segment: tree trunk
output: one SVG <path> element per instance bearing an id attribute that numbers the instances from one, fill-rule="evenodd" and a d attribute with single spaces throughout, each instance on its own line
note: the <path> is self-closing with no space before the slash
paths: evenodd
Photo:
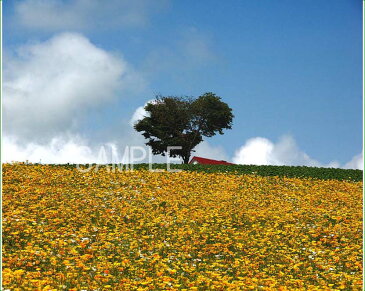
<path id="1" fill-rule="evenodd" d="M 184 164 L 188 164 L 190 159 L 190 154 L 188 155 L 182 156 L 183 162 Z"/>

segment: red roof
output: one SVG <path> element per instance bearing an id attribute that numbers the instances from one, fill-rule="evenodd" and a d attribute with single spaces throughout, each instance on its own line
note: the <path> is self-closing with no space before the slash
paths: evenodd
<path id="1" fill-rule="evenodd" d="M 209 164 L 226 165 L 233 165 L 233 163 L 230 163 L 223 160 L 216 160 L 199 157 L 195 157 L 195 156 L 190 160 L 189 164 L 191 164 L 195 161 L 200 164 Z"/>

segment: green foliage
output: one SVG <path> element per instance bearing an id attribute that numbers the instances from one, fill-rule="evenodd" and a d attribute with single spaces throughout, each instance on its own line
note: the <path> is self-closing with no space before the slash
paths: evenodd
<path id="1" fill-rule="evenodd" d="M 269 165 L 265 166 L 251 165 L 210 165 L 188 164 L 171 164 L 170 169 L 180 169 L 188 171 L 194 171 L 212 173 L 220 172 L 224 173 L 241 174 L 253 174 L 261 176 L 275 176 L 295 178 L 311 178 L 327 180 L 333 179 L 336 180 L 363 181 L 363 171 L 351 169 L 327 168 L 323 168 L 300 166 L 273 166 Z M 153 169 L 166 169 L 166 164 L 154 164 Z M 139 164 L 134 167 L 135 169 L 142 168 L 148 169 L 148 164 Z"/>
<path id="2" fill-rule="evenodd" d="M 173 158 L 178 156 L 183 159 L 184 163 L 188 163 L 192 151 L 199 143 L 203 141 L 203 137 L 211 137 L 218 133 L 223 135 L 223 129 L 231 129 L 233 116 L 232 109 L 217 96 L 213 93 L 208 92 L 196 99 L 187 97 L 161 96 L 156 96 L 156 100 L 147 104 L 144 109 L 146 110 L 147 116 L 137 122 L 134 126 L 135 130 L 141 133 L 148 140 L 145 144 L 151 147 L 153 154 L 158 154 L 165 155 L 169 146 L 179 146 L 182 148 L 171 150 L 170 154 Z"/>
<path id="3" fill-rule="evenodd" d="M 274 176 L 294 178 L 311 178 L 325 180 L 338 180 L 359 181 L 363 180 L 363 170 L 332 168 L 324 168 L 301 166 L 286 166 L 256 165 L 211 165 L 189 164 L 170 164 L 170 169 L 178 169 L 186 171 L 193 171 L 211 173 L 228 173 L 240 175 L 245 174 L 264 176 Z M 70 169 L 70 170 L 75 168 L 77 164 L 51 164 L 52 167 L 61 167 Z M 142 169 L 149 170 L 149 164 L 135 164 L 132 169 L 137 170 Z M 167 169 L 167 164 L 158 164 L 156 163 L 151 165 L 153 169 Z M 28 164 L 20 163 L 24 166 L 31 166 L 34 164 Z M 98 168 L 107 167 L 105 166 L 111 167 L 111 165 L 103 165 Z M 84 166 L 88 168 L 89 164 Z M 96 163 L 91 166 L 95 167 Z M 93 167 L 91 171 L 95 169 Z"/>

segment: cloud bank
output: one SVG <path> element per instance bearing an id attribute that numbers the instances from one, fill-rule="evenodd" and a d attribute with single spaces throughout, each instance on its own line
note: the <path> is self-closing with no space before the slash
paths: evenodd
<path id="1" fill-rule="evenodd" d="M 106 104 L 114 99 L 119 98 L 126 92 L 142 82 L 137 75 L 123 59 L 97 47 L 82 35 L 73 33 L 62 33 L 42 43 L 23 46 L 17 52 L 5 62 L 3 91 L 4 135 L 17 135 L 19 140 L 42 141 L 52 138 L 57 134 L 67 132 L 77 127 L 79 118 L 89 110 Z"/>
<path id="2" fill-rule="evenodd" d="M 300 150 L 293 137 L 289 136 L 284 136 L 276 143 L 275 143 L 264 137 L 257 137 L 247 140 L 245 144 L 236 151 L 233 158 L 233 162 L 239 164 L 268 165 L 278 165 L 301 166 L 328 167 L 339 168 L 340 164 L 336 161 L 333 161 L 328 164 L 323 164 L 312 158 L 307 154 L 301 150 Z M 363 169 L 363 155 L 361 154 L 356 156 L 348 163 L 343 166 L 344 168 Z"/>
<path id="3" fill-rule="evenodd" d="M 154 99 L 150 99 L 152 100 L 148 100 L 144 105 L 137 108 L 134 112 L 129 122 L 129 124 L 133 127 L 136 122 L 142 119 L 147 116 L 149 116 L 149 113 L 144 109 L 147 104 L 149 103 L 153 103 L 154 101 Z"/>
<path id="4" fill-rule="evenodd" d="M 344 168 L 355 169 L 359 169 L 363 170 L 364 166 L 363 152 L 353 157 L 349 162 L 344 165 Z"/>
<path id="5" fill-rule="evenodd" d="M 82 164 L 91 163 L 97 163 L 98 152 L 94 150 L 83 140 L 79 137 L 72 136 L 67 139 L 64 139 L 60 137 L 53 137 L 49 142 L 42 144 L 35 142 L 31 142 L 24 144 L 19 142 L 14 138 L 3 136 L 2 146 L 3 156 L 6 162 L 21 161 L 27 161 L 33 163 L 51 163 L 60 164 L 69 162 Z"/>
<path id="6" fill-rule="evenodd" d="M 93 30 L 107 30 L 121 28 L 142 27 L 148 24 L 151 16 L 155 13 L 163 10 L 167 8 L 169 4 L 169 0 L 140 0 L 136 1 L 124 0 L 110 0 L 106 1 L 92 0 L 67 0 L 63 1 L 51 0 L 26 0 L 15 2 L 15 6 L 14 23 L 18 24 L 24 29 L 35 30 L 49 32 L 58 32 L 64 30 L 88 31 Z"/>
<path id="7" fill-rule="evenodd" d="M 130 96 L 141 91 L 145 86 L 145 82 L 131 67 L 123 58 L 97 47 L 81 34 L 73 33 L 61 33 L 41 43 L 24 45 L 5 60 L 3 90 L 4 94 L 3 103 L 3 141 L 2 152 L 5 161 L 25 161 L 50 163 L 85 162 L 94 162 L 98 155 L 100 148 L 100 142 L 86 138 L 80 124 L 85 120 L 93 119 L 92 113 L 117 100 L 128 103 Z M 106 143 L 117 142 L 124 146 L 128 142 L 143 144 L 140 137 L 136 136 L 128 124 L 118 126 L 118 137 L 115 136 L 116 131 L 111 130 L 105 136 Z"/>

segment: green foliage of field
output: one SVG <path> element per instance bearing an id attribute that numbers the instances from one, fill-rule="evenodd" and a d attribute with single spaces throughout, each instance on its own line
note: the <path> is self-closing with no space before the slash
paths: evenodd
<path id="1" fill-rule="evenodd" d="M 211 173 L 215 173 L 219 172 L 237 174 L 253 174 L 261 176 L 274 176 L 294 178 L 312 178 L 326 180 L 332 179 L 336 180 L 363 181 L 363 171 L 361 170 L 348 169 L 330 168 L 324 168 L 300 166 L 275 166 L 267 165 L 263 166 L 253 165 L 215 165 L 171 164 L 170 169 L 180 169 L 188 171 L 194 171 Z M 137 170 L 140 169 L 149 169 L 149 164 L 137 164 L 132 167 Z M 153 164 L 152 169 L 166 169 L 168 165 L 164 164 Z M 61 166 L 65 167 L 75 167 L 75 165 L 68 164 Z"/>
<path id="2" fill-rule="evenodd" d="M 240 174 L 255 174 L 261 176 L 274 176 L 296 178 L 312 178 L 328 180 L 329 179 L 342 180 L 359 181 L 363 181 L 363 171 L 350 169 L 328 168 L 323 168 L 300 166 L 274 166 L 266 165 L 268 166 L 246 165 L 209 165 L 175 164 L 170 167 L 176 169 L 181 169 L 191 171 L 199 171 L 211 173 L 222 172 L 226 172 Z M 153 168 L 166 168 L 166 164 L 154 164 Z M 139 167 L 148 168 L 147 164 L 135 165 L 136 170 Z"/>

